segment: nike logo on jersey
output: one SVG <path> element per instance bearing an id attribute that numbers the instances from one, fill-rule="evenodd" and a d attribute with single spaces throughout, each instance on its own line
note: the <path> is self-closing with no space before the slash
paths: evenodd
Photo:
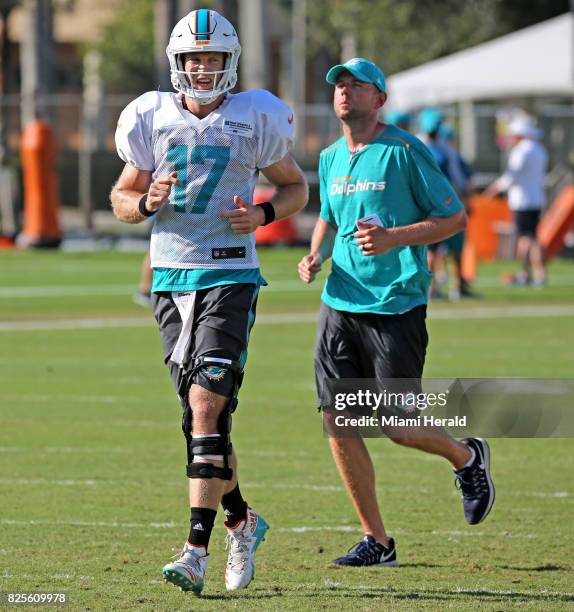
<path id="1" fill-rule="evenodd" d="M 293 123 L 294 117 L 292 114 L 288 119 L 288 123 L 291 124 Z"/>
<path id="2" fill-rule="evenodd" d="M 450 205 L 453 199 L 453 196 L 450 196 L 449 198 L 444 201 L 444 204 L 448 206 L 449 205 Z"/>

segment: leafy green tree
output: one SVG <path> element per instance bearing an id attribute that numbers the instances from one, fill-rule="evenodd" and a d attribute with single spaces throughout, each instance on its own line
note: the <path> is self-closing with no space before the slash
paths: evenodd
<path id="1" fill-rule="evenodd" d="M 102 40 L 96 47 L 102 56 L 102 75 L 107 91 L 115 93 L 142 93 L 151 89 L 156 81 L 154 59 L 154 0 L 125 0 L 115 18 L 106 28 Z"/>
<path id="2" fill-rule="evenodd" d="M 326 48 L 335 56 L 339 53 L 342 33 L 347 32 L 355 37 L 358 53 L 379 62 L 388 74 L 397 72 L 475 45 L 490 39 L 568 11 L 569 0 L 472 0 L 443 0 L 439 2 L 428 0 L 339 0 L 320 1 L 308 2 L 309 36 L 309 57 L 313 56 L 319 48 Z"/>

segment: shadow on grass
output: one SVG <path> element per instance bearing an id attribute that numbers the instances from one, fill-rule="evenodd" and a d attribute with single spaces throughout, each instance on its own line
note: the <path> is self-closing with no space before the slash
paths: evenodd
<path id="1" fill-rule="evenodd" d="M 225 601 L 229 603 L 234 600 L 245 602 L 254 602 L 286 597 L 290 600 L 299 596 L 303 597 L 307 600 L 311 598 L 322 599 L 332 597 L 349 599 L 372 600 L 388 597 L 398 600 L 449 602 L 469 600 L 474 601 L 480 600 L 487 602 L 514 601 L 535 602 L 574 602 L 574 594 L 557 592 L 537 593 L 530 591 L 513 591 L 478 589 L 432 589 L 400 590 L 392 587 L 382 588 L 375 587 L 339 586 L 333 587 L 304 584 L 300 588 L 292 589 L 286 589 L 277 588 L 272 591 L 262 590 L 228 594 L 208 594 L 201 596 L 197 600 L 216 601 Z"/>
<path id="2" fill-rule="evenodd" d="M 399 567 L 400 569 L 409 568 L 443 568 L 447 567 L 447 564 L 436 564 L 424 562 L 414 563 L 407 563 L 401 562 Z"/>
<path id="3" fill-rule="evenodd" d="M 552 564 L 544 564 L 546 565 L 530 566 L 518 566 L 502 565 L 496 566 L 502 569 L 529 572 L 542 572 L 565 571 L 570 571 L 569 567 Z"/>

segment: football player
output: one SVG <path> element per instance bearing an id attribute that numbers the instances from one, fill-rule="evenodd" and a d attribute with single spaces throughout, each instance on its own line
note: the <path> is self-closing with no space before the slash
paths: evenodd
<path id="1" fill-rule="evenodd" d="M 250 329 L 253 324 L 259 287 L 266 284 L 260 273 L 254 234 L 257 227 L 288 216 L 304 207 L 309 196 L 304 174 L 288 152 L 294 135 L 293 114 L 287 105 L 264 89 L 230 94 L 237 81 L 237 67 L 241 48 L 233 24 L 213 10 L 199 9 L 184 17 L 174 28 L 167 49 L 175 93 L 145 92 L 122 111 L 115 136 L 118 154 L 127 163 L 110 195 L 116 218 L 127 223 L 139 223 L 151 216 L 155 217 L 150 249 L 153 272 L 152 305 L 162 338 L 165 358 L 183 407 L 183 428 L 187 445 L 191 522 L 189 534 L 179 558 L 162 569 L 165 579 L 186 591 L 201 593 L 209 557 L 208 543 L 219 503 L 225 511 L 229 553 L 225 578 L 227 590 L 245 588 L 254 576 L 254 555 L 268 528 L 267 522 L 244 502 L 237 480 L 237 459 L 230 440 L 231 421 L 243 375 Z M 259 171 L 277 188 L 273 199 L 260 205 L 251 205 Z"/>

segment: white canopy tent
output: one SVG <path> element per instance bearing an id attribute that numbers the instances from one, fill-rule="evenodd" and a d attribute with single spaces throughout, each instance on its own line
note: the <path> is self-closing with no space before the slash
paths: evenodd
<path id="1" fill-rule="evenodd" d="M 389 99 L 387 109 L 409 110 L 430 105 L 443 105 L 457 102 L 525 96 L 557 95 L 574 96 L 574 14 L 568 13 L 457 53 L 393 75 L 388 80 Z"/>

